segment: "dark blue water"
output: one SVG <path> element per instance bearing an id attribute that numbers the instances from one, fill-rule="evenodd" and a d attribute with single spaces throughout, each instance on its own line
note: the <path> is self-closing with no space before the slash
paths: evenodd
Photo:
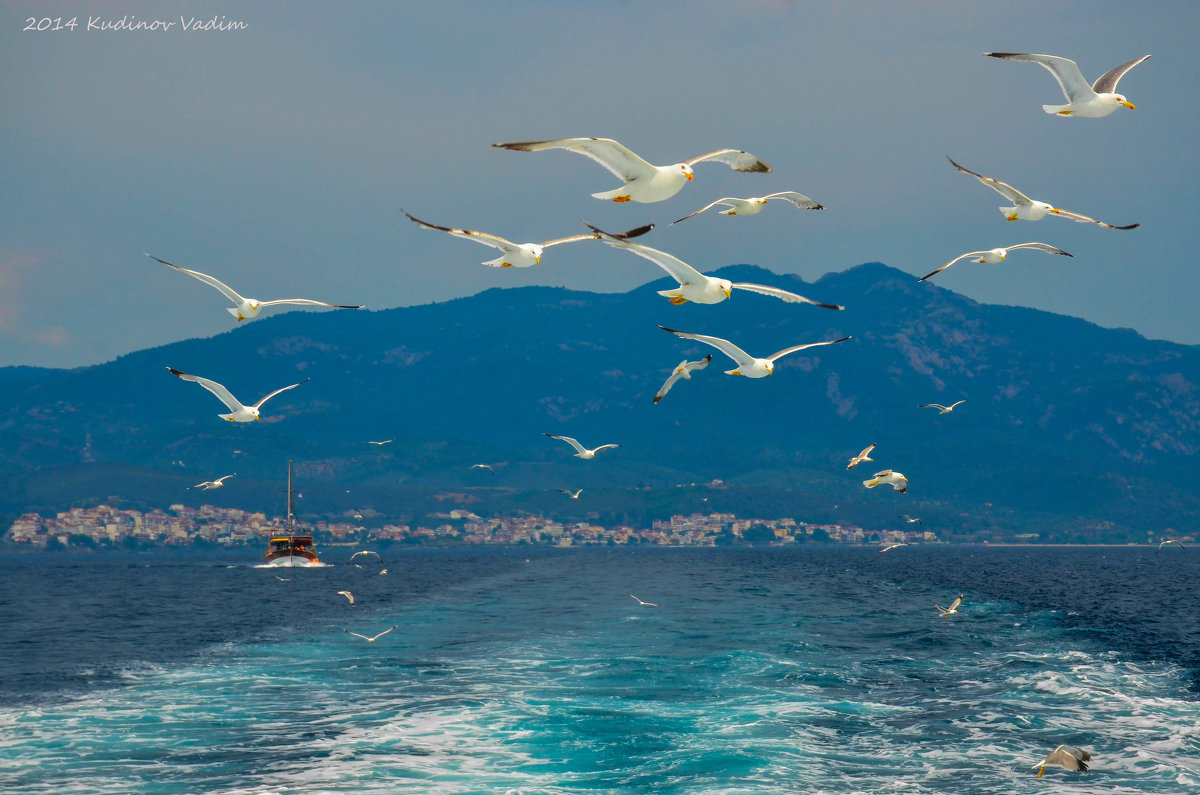
<path id="1" fill-rule="evenodd" d="M 1047 785 L 1066 792 L 1200 792 L 1200 557 L 1178 548 L 902 548 L 891 552 L 833 547 L 771 550 L 555 549 L 409 550 L 388 555 L 386 576 L 375 566 L 280 571 L 254 568 L 249 555 L 89 557 L 57 555 L 0 557 L 0 791 L 129 793 L 472 792 L 573 793 L 921 792 L 1012 793 Z M 1039 783 L 1029 767 L 1060 742 L 1085 747 L 1095 758 L 1086 775 L 1050 768 Z M 960 612 L 944 621 L 933 608 L 965 594 Z M 373 635 L 396 623 L 399 629 L 368 645 L 342 629 Z M 356 605 L 335 594 L 352 590 Z M 661 605 L 641 607 L 629 595 Z"/>

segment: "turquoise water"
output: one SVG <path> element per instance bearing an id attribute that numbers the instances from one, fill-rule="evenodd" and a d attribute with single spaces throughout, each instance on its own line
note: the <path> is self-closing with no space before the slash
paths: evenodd
<path id="1" fill-rule="evenodd" d="M 259 569 L 243 558 L 21 556 L 0 559 L 0 680 L 0 791 L 7 793 L 652 793 L 1007 793 L 1033 791 L 1182 793 L 1200 790 L 1200 603 L 1194 588 L 1200 565 L 1191 550 L 906 548 L 887 553 L 838 547 L 788 550 L 422 550 L 386 554 L 389 575 L 347 565 L 281 572 Z M 1082 746 L 1095 757 L 1087 774 L 1051 768 L 1037 781 L 1030 766 L 1060 743 Z M 934 606 L 965 594 L 960 613 L 942 621 Z M 369 644 L 342 631 L 373 635 L 396 623 L 399 629 Z M 629 594 L 661 606 L 642 608 Z M 353 591 L 353 607 L 335 592 Z"/>

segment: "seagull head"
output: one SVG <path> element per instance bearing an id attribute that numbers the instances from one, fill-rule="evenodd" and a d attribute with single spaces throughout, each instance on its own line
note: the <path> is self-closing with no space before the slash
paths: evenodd
<path id="1" fill-rule="evenodd" d="M 693 169 L 689 165 L 685 163 L 681 163 L 680 166 L 683 176 L 689 181 L 693 180 L 694 176 Z"/>
<path id="2" fill-rule="evenodd" d="M 528 244 L 529 252 L 534 260 L 535 264 L 540 264 L 540 260 L 544 250 L 542 246 L 534 244 Z"/>
<path id="3" fill-rule="evenodd" d="M 717 279 L 715 282 L 718 288 L 724 295 L 726 299 L 731 298 L 732 282 L 726 279 Z"/>
<path id="4" fill-rule="evenodd" d="M 1129 109 L 1135 109 L 1135 105 L 1129 102 L 1124 95 L 1118 94 L 1113 94 L 1112 97 L 1116 103 Z"/>

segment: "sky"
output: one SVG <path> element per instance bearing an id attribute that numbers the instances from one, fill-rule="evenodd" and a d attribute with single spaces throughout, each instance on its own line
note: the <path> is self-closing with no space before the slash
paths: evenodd
<path id="1" fill-rule="evenodd" d="M 920 276 L 964 252 L 1037 240 L 1068 250 L 1074 259 L 1021 250 L 999 265 L 959 263 L 934 280 L 977 301 L 1034 307 L 1189 345 L 1200 344 L 1197 140 L 1200 108 L 1194 77 L 1200 2 L 1054 2 L 635 2 L 389 2 L 7 2 L 0 7 L 0 366 L 78 367 L 182 339 L 212 336 L 236 325 L 216 290 L 142 256 L 144 252 L 211 274 L 256 299 L 304 297 L 380 310 L 452 299 L 497 287 L 544 285 L 620 293 L 663 276 L 650 261 L 590 241 L 548 250 L 539 266 L 523 270 L 486 268 L 492 249 L 415 226 L 403 214 L 530 243 L 582 232 L 584 220 L 613 231 L 655 223 L 645 241 L 705 271 L 744 262 L 811 280 L 875 260 Z M 509 152 L 489 144 L 563 137 L 613 137 L 653 163 L 666 164 L 726 146 L 752 152 L 774 167 L 770 174 L 741 174 L 711 162 L 675 197 L 657 204 L 613 204 L 589 196 L 619 184 L 602 166 L 569 151 Z M 986 51 L 1043 52 L 1075 59 L 1089 80 L 1132 58 L 1152 53 L 1119 87 L 1138 108 L 1097 120 L 1050 117 L 1040 107 L 1065 101 L 1051 75 L 1038 66 L 983 57 Z M 1062 208 L 1140 229 L 1122 232 L 1058 219 L 1007 223 L 996 209 L 1004 199 L 948 165 L 946 157 Z M 755 196 L 796 189 L 826 205 L 824 211 L 800 211 L 776 202 L 750 219 L 706 213 L 672 227 L 669 222 L 723 196 Z M 174 21 L 166 31 L 87 30 L 89 20 Z M 25 31 L 43 19 L 75 17 L 75 29 Z M 215 19 L 225 30 L 183 29 L 183 22 Z M 818 300 L 846 304 L 841 296 L 813 293 Z"/>

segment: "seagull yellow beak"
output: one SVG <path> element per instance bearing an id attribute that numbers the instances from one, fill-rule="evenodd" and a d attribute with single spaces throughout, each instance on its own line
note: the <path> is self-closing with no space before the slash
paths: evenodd
<path id="1" fill-rule="evenodd" d="M 733 288 L 728 288 L 723 290 L 724 293 L 727 299 L 731 298 L 731 289 Z"/>
<path id="2" fill-rule="evenodd" d="M 535 264 L 540 264 L 540 256 L 536 257 L 535 258 Z"/>
<path id="3" fill-rule="evenodd" d="M 686 177 L 689 181 L 693 180 L 693 175 L 694 174 L 685 172 Z"/>
<path id="4" fill-rule="evenodd" d="M 1129 109 L 1135 109 L 1135 105 L 1127 101 L 1122 101 L 1118 103 Z"/>

